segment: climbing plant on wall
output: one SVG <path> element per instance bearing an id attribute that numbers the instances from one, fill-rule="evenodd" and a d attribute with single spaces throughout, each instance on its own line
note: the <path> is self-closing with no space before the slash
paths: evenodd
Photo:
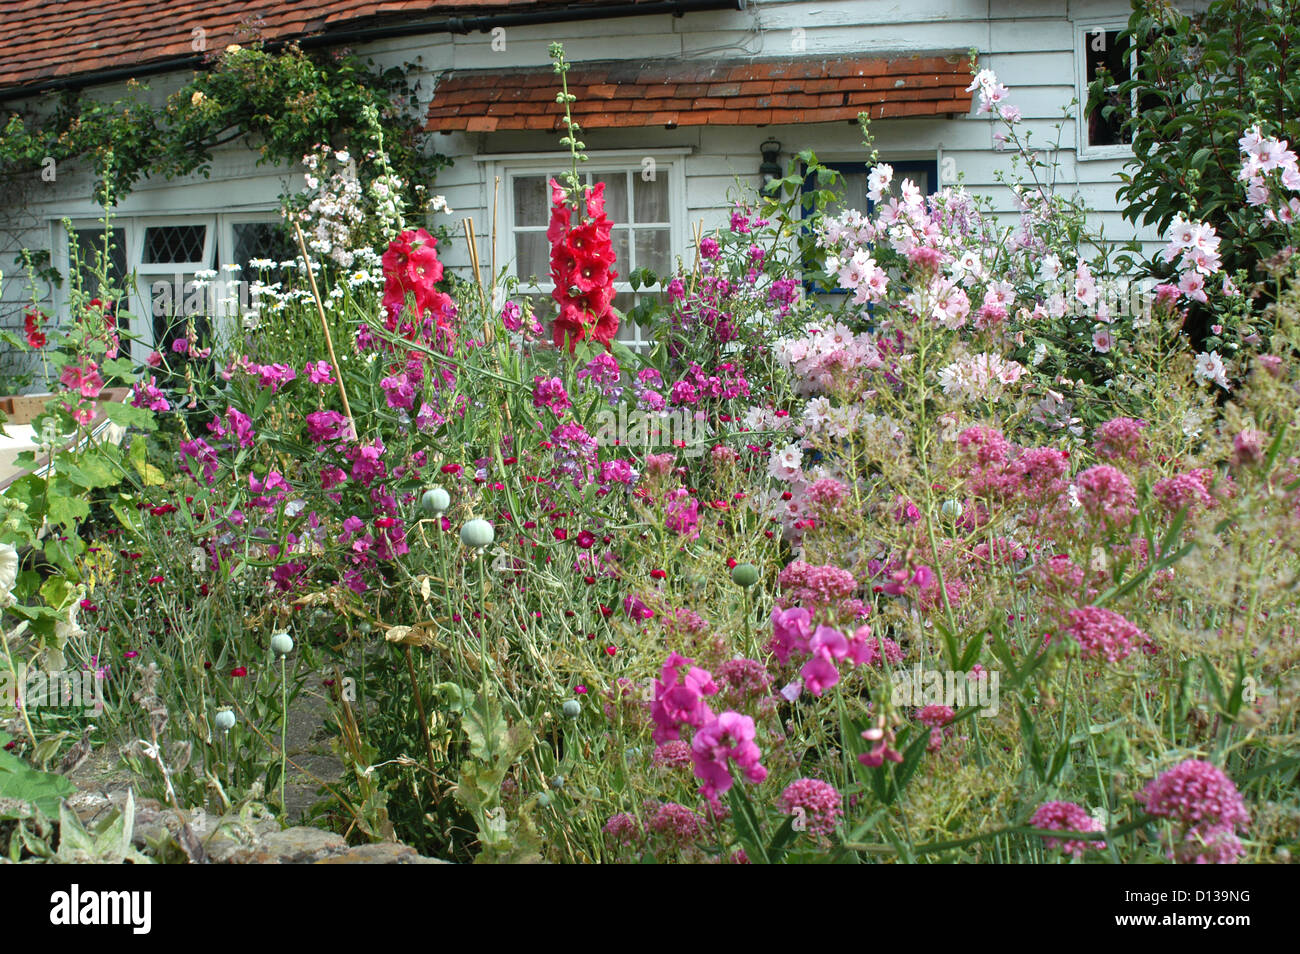
<path id="1" fill-rule="evenodd" d="M 244 136 L 260 150 L 262 163 L 295 164 L 321 143 L 348 150 L 360 160 L 381 144 L 394 173 L 408 185 L 407 208 L 422 208 L 427 185 L 447 159 L 428 150 L 409 66 L 383 69 L 347 51 L 305 51 L 292 44 L 277 50 L 258 45 L 228 47 L 160 106 L 149 105 L 147 85 L 131 80 L 124 96 L 108 102 L 77 91 L 62 92 L 53 108 L 27 108 L 0 115 L 0 183 L 39 173 L 44 163 L 80 159 L 97 172 L 97 197 L 122 196 L 146 176 L 208 175 L 215 147 Z M 359 161 L 358 174 L 364 182 L 385 172 Z"/>

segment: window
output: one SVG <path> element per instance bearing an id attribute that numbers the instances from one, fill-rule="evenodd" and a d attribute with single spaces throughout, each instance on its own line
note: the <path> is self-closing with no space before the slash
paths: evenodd
<path id="1" fill-rule="evenodd" d="M 278 277 L 278 269 L 252 269 L 249 262 L 265 258 L 277 263 L 294 256 L 277 213 L 247 212 L 222 215 L 182 215 L 162 217 L 115 217 L 108 246 L 108 273 L 112 284 L 122 291 L 117 310 L 132 315 L 130 331 L 141 339 L 134 357 L 139 361 L 153 348 L 166 349 L 176 337 L 185 333 L 188 321 L 195 320 L 197 333 L 204 338 L 213 332 L 212 316 L 222 316 L 222 327 L 252 304 L 247 293 L 247 282 L 260 278 L 273 283 Z M 103 297 L 94 273 L 105 252 L 105 230 L 101 222 L 82 220 L 72 222 L 74 235 L 63 234 L 63 270 L 67 273 L 79 266 L 83 290 L 90 296 Z M 220 270 L 214 279 L 206 274 L 228 264 L 241 266 L 237 271 Z"/>
<path id="2" fill-rule="evenodd" d="M 247 219 L 232 220 L 228 222 L 229 236 L 222 242 L 222 247 L 232 249 L 229 257 L 223 253 L 223 264 L 227 262 L 239 265 L 241 270 L 236 274 L 245 281 L 252 281 L 265 272 L 267 283 L 277 281 L 279 274 L 279 267 L 262 269 L 250 267 L 252 261 L 271 261 L 277 263 L 295 258 L 299 253 L 294 242 L 289 238 L 281 218 L 277 215 L 255 220 Z"/>
<path id="3" fill-rule="evenodd" d="M 126 233 L 117 226 L 110 232 L 106 232 L 99 223 L 80 223 L 75 228 L 75 247 L 70 245 L 68 257 L 68 271 L 74 268 L 80 273 L 80 286 L 83 292 L 92 297 L 104 298 L 109 296 L 109 289 L 101 287 L 98 274 L 102 267 L 112 288 L 120 292 L 127 287 L 128 272 L 126 244 L 128 240 Z"/>
<path id="4" fill-rule="evenodd" d="M 834 187 L 842 193 L 840 200 L 826 205 L 827 216 L 838 216 L 851 209 L 870 215 L 874 212 L 874 203 L 867 197 L 869 172 L 873 165 L 861 162 L 823 162 L 824 166 L 839 173 L 842 178 Z M 894 172 L 889 188 L 889 196 L 900 198 L 902 182 L 909 179 L 917 186 L 922 195 L 929 195 L 937 191 L 938 173 L 937 160 L 894 160 L 882 157 L 878 162 L 890 164 Z M 846 294 L 847 290 L 840 288 L 825 289 L 808 279 L 803 283 L 807 292 L 817 294 Z M 810 189 L 815 187 L 805 172 L 805 181 Z M 801 212 L 806 218 L 810 213 L 805 207 Z"/>
<path id="5" fill-rule="evenodd" d="M 660 277 L 671 272 L 680 216 L 673 215 L 679 189 L 675 179 L 676 163 L 661 162 L 623 166 L 591 160 L 591 169 L 581 172 L 584 186 L 605 183 L 605 209 L 613 225 L 612 238 L 616 259 L 615 307 L 626 315 L 644 294 L 658 294 L 661 285 L 644 286 L 634 294 L 627 278 L 634 270 L 647 268 Z M 554 170 L 536 166 L 506 170 L 505 207 L 509 221 L 504 233 L 505 247 L 497 250 L 508 259 L 510 270 L 527 290 L 548 295 L 553 290 L 546 233 L 550 211 L 550 191 L 548 180 L 561 174 L 563 159 Z M 644 331 L 629 320 L 620 324 L 617 340 L 639 350 L 651 344 Z"/>
<path id="6" fill-rule="evenodd" d="M 1131 151 L 1131 138 L 1122 128 L 1136 106 L 1136 102 L 1122 103 L 1118 90 L 1120 85 L 1131 79 L 1135 54 L 1129 39 L 1121 35 L 1125 27 L 1117 24 L 1081 24 L 1078 29 L 1076 55 L 1080 68 L 1079 85 L 1079 158 L 1110 158 L 1127 156 Z M 1109 78 L 1107 89 L 1100 101 L 1092 102 L 1088 91 L 1091 83 L 1103 74 Z"/>

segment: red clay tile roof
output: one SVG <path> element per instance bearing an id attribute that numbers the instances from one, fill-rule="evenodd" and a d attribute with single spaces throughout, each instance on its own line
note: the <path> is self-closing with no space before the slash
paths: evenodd
<path id="1" fill-rule="evenodd" d="M 219 51 L 231 43 L 248 43 L 252 38 L 244 25 L 260 22 L 257 35 L 266 40 L 281 40 L 321 34 L 378 22 L 437 22 L 452 17 L 603 6 L 602 0 L 387 0 L 381 3 L 364 0 L 50 0 L 3 0 L 0 4 L 0 90 L 113 69 L 136 67 L 195 56 L 193 29 L 201 27 L 207 52 Z M 624 0 L 638 4 L 651 0 Z"/>
<path id="2" fill-rule="evenodd" d="M 864 111 L 877 118 L 964 114 L 970 110 L 968 55 L 955 53 L 922 56 L 805 58 L 718 62 L 639 63 L 623 61 L 575 64 L 568 76 L 569 91 L 577 97 L 572 107 L 575 120 L 585 129 L 652 126 L 792 124 L 852 120 Z M 440 131 L 555 130 L 562 126 L 563 109 L 555 100 L 558 87 L 554 71 L 548 67 L 503 73 L 494 69 L 444 73 L 435 86 L 426 128 Z"/>

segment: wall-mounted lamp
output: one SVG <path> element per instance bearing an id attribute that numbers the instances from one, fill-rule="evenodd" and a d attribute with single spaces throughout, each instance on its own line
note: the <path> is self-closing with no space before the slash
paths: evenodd
<path id="1" fill-rule="evenodd" d="M 759 169 L 762 180 L 762 192 L 765 196 L 774 197 L 779 187 L 773 184 L 783 177 L 783 171 L 779 160 L 781 149 L 781 144 L 772 138 L 761 144 L 760 149 L 762 160 Z"/>

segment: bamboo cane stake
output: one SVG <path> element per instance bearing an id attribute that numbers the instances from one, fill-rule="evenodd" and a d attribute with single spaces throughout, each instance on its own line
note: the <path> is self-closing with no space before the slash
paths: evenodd
<path id="1" fill-rule="evenodd" d="M 351 409 L 338 360 L 335 351 L 325 312 L 315 279 L 302 230 L 296 217 L 291 217 L 309 281 L 310 287 L 326 342 L 330 360 L 336 379 L 344 410 L 349 422 L 353 439 L 358 439 L 359 435 Z"/>

